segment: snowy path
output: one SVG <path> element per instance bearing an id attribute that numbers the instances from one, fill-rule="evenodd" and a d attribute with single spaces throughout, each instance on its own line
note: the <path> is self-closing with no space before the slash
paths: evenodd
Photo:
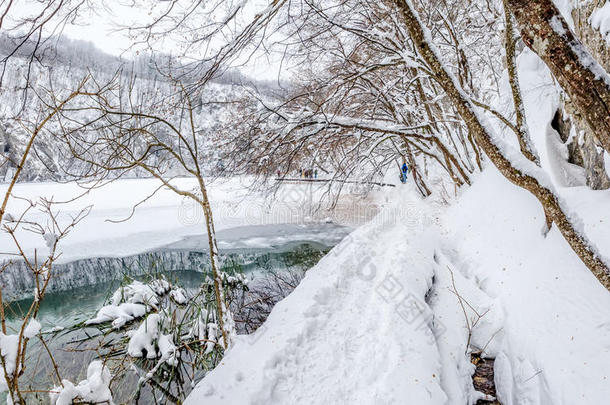
<path id="1" fill-rule="evenodd" d="M 439 213 L 405 195 L 390 195 L 390 201 L 400 201 L 418 208 L 418 218 L 395 218 L 381 213 L 377 220 L 355 231 L 313 269 L 294 292 L 276 306 L 262 329 L 252 336 L 242 336 L 219 365 L 196 388 L 185 403 L 228 404 L 458 404 L 475 403 L 478 394 L 472 389 L 471 376 L 474 369 L 465 350 L 468 336 L 464 315 L 452 286 L 452 272 L 458 294 L 483 316 L 472 331 L 472 346 L 496 358 L 496 386 L 503 405 L 605 403 L 610 394 L 610 312 L 610 294 L 601 287 L 566 244 L 555 228 L 544 238 L 540 232 L 543 218 L 537 201 L 527 193 L 509 184 L 494 169 L 488 169 L 453 205 Z M 467 307 L 470 322 L 476 314 Z M 609 246 L 602 246 L 607 255 Z"/>
<path id="2" fill-rule="evenodd" d="M 252 336 L 244 336 L 225 358 L 222 365 L 205 379 L 192 394 L 186 404 L 208 403 L 213 404 L 333 404 L 348 403 L 371 404 L 394 404 L 409 398 L 414 403 L 443 404 L 447 399 L 441 387 L 441 366 L 435 339 L 429 325 L 433 324 L 424 297 L 431 285 L 433 270 L 427 263 L 433 252 L 425 232 L 414 238 L 413 232 L 400 224 L 372 223 L 355 232 L 338 246 L 313 269 L 293 293 L 275 307 L 265 326 Z"/>

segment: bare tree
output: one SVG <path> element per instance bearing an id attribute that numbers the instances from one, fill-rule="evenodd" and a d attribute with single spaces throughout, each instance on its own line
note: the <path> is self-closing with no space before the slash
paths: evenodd
<path id="1" fill-rule="evenodd" d="M 250 107 L 252 122 L 234 142 L 230 155 L 233 160 L 266 178 L 278 171 L 282 173 L 298 172 L 300 168 L 316 167 L 325 173 L 333 173 L 332 180 L 340 182 L 350 177 L 369 179 L 382 176 L 403 160 L 409 161 L 417 186 L 424 196 L 430 193 L 428 174 L 430 164 L 435 177 L 439 168 L 458 186 L 470 183 L 470 174 L 481 167 L 479 148 L 451 105 L 445 99 L 438 86 L 405 60 L 404 55 L 413 56 L 414 64 L 418 63 L 413 50 L 405 46 L 405 30 L 386 5 L 371 2 L 351 1 L 323 3 L 307 1 L 304 7 L 288 11 L 282 17 L 294 22 L 294 31 L 287 32 L 282 44 L 296 49 L 288 51 L 290 58 L 297 60 L 301 72 L 295 84 L 279 97 L 259 97 L 259 105 Z M 464 82 L 471 82 L 468 66 L 460 67 Z M 452 49 L 462 49 L 450 40 Z"/>
<path id="2" fill-rule="evenodd" d="M 524 156 L 534 163 L 540 165 L 539 158 L 533 146 L 530 136 L 525 116 L 525 110 L 522 97 L 517 70 L 516 57 L 516 41 L 513 23 L 513 18 L 509 11 L 507 1 L 504 0 L 505 22 L 505 47 L 507 71 L 512 95 L 516 118 L 516 133 L 518 138 L 520 149 Z"/>
<path id="3" fill-rule="evenodd" d="M 376 146 L 396 136 L 407 143 L 411 140 L 433 139 L 438 132 L 434 126 L 451 116 L 449 111 L 457 111 L 456 123 L 464 122 L 468 132 L 491 161 L 507 179 L 531 192 L 542 204 L 547 221 L 547 230 L 554 222 L 575 252 L 604 286 L 610 289 L 610 275 L 606 264 L 586 237 L 575 225 L 544 174 L 536 165 L 538 159 L 529 139 L 514 63 L 515 53 L 510 18 L 506 20 L 507 26 L 505 42 L 509 75 L 517 119 L 517 125 L 478 98 L 480 83 L 475 83 L 469 72 L 470 63 L 461 39 L 462 35 L 452 22 L 442 17 L 436 17 L 434 7 L 423 3 L 418 8 L 412 1 L 394 1 L 402 18 L 392 20 L 392 7 L 388 4 L 378 8 L 366 2 L 343 1 L 322 6 L 312 2 L 306 3 L 312 10 L 297 29 L 301 29 L 309 23 L 315 27 L 323 26 L 304 38 L 320 38 L 319 42 L 304 40 L 300 42 L 320 50 L 330 46 L 333 54 L 339 55 L 340 65 L 330 68 L 317 80 L 310 80 L 313 85 L 282 104 L 264 105 L 265 109 L 276 115 L 280 128 L 275 136 L 264 138 L 268 148 L 256 143 L 257 136 L 247 144 L 263 151 L 262 157 L 278 151 L 291 158 L 316 138 L 318 144 L 333 146 L 344 154 L 337 141 L 358 134 L 353 144 L 359 147 L 368 134 L 385 134 L 379 138 L 371 137 L 371 144 Z M 388 112 L 395 103 L 391 99 L 387 109 L 388 92 L 398 89 L 406 100 L 412 100 L 414 91 L 410 85 L 401 89 L 399 80 L 391 82 L 391 86 L 377 87 L 370 72 L 384 74 L 383 79 L 390 77 L 404 77 L 411 83 L 422 82 L 421 77 L 429 82 L 427 92 L 445 97 L 446 102 L 435 104 L 440 112 L 420 127 L 407 115 L 404 121 Z M 485 119 L 483 112 L 487 112 L 516 134 L 523 153 L 515 155 L 499 138 Z M 396 75 L 393 71 L 403 69 L 407 60 L 415 70 L 415 76 Z M 455 44 L 455 53 L 440 52 L 436 47 L 437 42 L 443 44 Z M 423 10 L 434 30 L 425 29 L 417 9 Z M 377 96 L 367 100 L 366 94 L 377 88 L 384 90 L 371 92 Z M 435 142 L 435 147 L 442 152 L 445 148 L 441 142 Z M 352 34 L 355 39 L 344 41 L 345 33 Z M 430 137 L 422 128 L 436 130 Z M 448 158 L 445 169 L 455 162 Z M 368 115 L 371 111 L 380 112 L 380 116 Z M 452 140 L 452 130 L 444 138 Z M 324 27 L 315 17 L 328 23 Z M 522 154 L 533 163 L 525 163 Z M 462 180 L 468 183 L 468 178 L 462 175 Z M 463 183 L 453 177 L 458 185 Z M 300 103 L 293 100 L 306 100 Z"/>
<path id="4" fill-rule="evenodd" d="M 38 201 L 27 200 L 14 197 L 13 200 L 20 200 L 25 203 L 25 207 L 19 214 L 6 216 L 2 226 L 2 231 L 9 235 L 14 245 L 13 251 L 2 252 L 15 257 L 0 264 L 2 272 L 18 260 L 23 261 L 26 269 L 33 274 L 34 284 L 34 299 L 25 313 L 15 334 L 10 334 L 6 324 L 5 304 L 0 290 L 0 319 L 4 343 L 1 359 L 4 380 L 12 403 L 19 404 L 26 404 L 24 388 L 20 384 L 20 379 L 26 370 L 27 349 L 29 341 L 37 336 L 40 331 L 40 325 L 36 319 L 48 285 L 52 277 L 53 265 L 60 254 L 58 247 L 60 243 L 68 234 L 88 213 L 91 207 L 86 207 L 69 219 L 68 223 L 59 219 L 54 201 L 42 198 Z M 18 235 L 21 231 L 38 235 L 45 240 L 49 251 L 46 255 L 39 256 L 36 251 L 32 258 L 24 249 Z M 40 210 L 45 216 L 45 221 L 36 221 L 28 218 L 33 210 Z M 53 365 L 57 381 L 61 384 L 61 377 L 50 350 L 48 354 Z M 42 337 L 38 336 L 43 346 L 47 347 Z"/>
<path id="5" fill-rule="evenodd" d="M 456 80 L 445 68 L 438 51 L 430 40 L 429 31 L 424 27 L 412 2 L 408 0 L 396 0 L 408 28 L 411 39 L 419 54 L 423 57 L 436 80 L 457 108 L 461 116 L 475 136 L 478 143 L 492 162 L 505 177 L 514 184 L 531 192 L 540 202 L 546 214 L 548 227 L 555 223 L 567 242 L 582 261 L 605 288 L 610 290 L 610 270 L 593 245 L 579 229 L 575 226 L 571 217 L 566 214 L 567 210 L 546 180 L 546 176 L 526 161 L 522 156 L 511 154 L 508 146 L 501 143 L 498 138 L 486 124 L 467 94 L 460 87 Z"/>
<path id="6" fill-rule="evenodd" d="M 114 82 L 97 89 L 87 103 L 71 111 L 64 110 L 57 118 L 62 131 L 59 139 L 66 145 L 71 156 L 87 165 L 85 178 L 101 178 L 121 176 L 131 170 L 139 169 L 150 176 L 159 180 L 161 185 L 144 200 L 134 206 L 133 211 L 144 201 L 153 197 L 157 191 L 164 187 L 191 201 L 203 211 L 215 290 L 219 325 L 222 335 L 222 344 L 225 349 L 229 347 L 235 332 L 234 323 L 223 293 L 222 280 L 219 270 L 218 251 L 212 211 L 202 165 L 202 135 L 196 125 L 190 96 L 180 82 L 176 83 L 177 101 L 173 103 L 168 98 L 165 105 L 150 106 L 134 103 L 137 97 L 131 86 L 124 90 L 120 83 Z M 171 174 L 171 170 L 176 168 L 197 182 L 193 189 L 183 188 L 172 181 L 176 176 Z"/>
<path id="7" fill-rule="evenodd" d="M 93 95 L 82 91 L 87 79 L 84 79 L 78 88 L 63 99 L 57 100 L 56 104 L 44 112 L 34 127 L 27 130 L 30 134 L 28 142 L 20 158 L 18 167 L 13 175 L 3 196 L 0 208 L 0 229 L 7 234 L 13 243 L 13 248 L 3 254 L 14 258 L 2 261 L 0 268 L 3 271 L 18 260 L 24 262 L 26 269 L 33 273 L 35 298 L 27 311 L 16 335 L 8 335 L 6 324 L 5 304 L 0 288 L 0 321 L 2 328 L 2 333 L 11 344 L 4 349 L 1 358 L 6 388 L 13 403 L 26 404 L 19 381 L 25 370 L 28 341 L 38 334 L 36 317 L 52 274 L 52 267 L 59 254 L 58 244 L 87 214 L 90 207 L 85 208 L 71 218 L 67 225 L 59 221 L 54 201 L 43 198 L 39 201 L 25 200 L 15 195 L 14 190 L 27 160 L 31 158 L 32 148 L 37 138 L 53 118 L 72 101 L 79 97 Z M 50 252 L 40 258 L 36 252 L 33 257 L 23 247 L 19 237 L 19 232 L 27 232 L 39 235 L 44 240 Z M 29 218 L 29 214 L 37 208 L 45 214 L 46 222 L 36 221 Z M 25 206 L 21 212 L 7 213 L 10 200 L 14 203 L 24 202 Z M 56 368 L 58 380 L 61 380 Z"/>

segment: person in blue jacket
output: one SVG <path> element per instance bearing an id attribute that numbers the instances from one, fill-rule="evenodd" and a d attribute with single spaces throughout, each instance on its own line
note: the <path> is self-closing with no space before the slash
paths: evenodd
<path id="1" fill-rule="evenodd" d="M 408 167 L 405 161 L 403 161 L 403 164 L 401 168 L 401 181 L 402 183 L 406 183 L 407 181 Z"/>

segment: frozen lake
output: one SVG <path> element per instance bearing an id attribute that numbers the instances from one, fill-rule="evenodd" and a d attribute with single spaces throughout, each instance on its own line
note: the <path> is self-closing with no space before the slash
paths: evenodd
<path id="1" fill-rule="evenodd" d="M 200 286 L 209 262 L 207 254 L 207 235 L 187 236 L 181 240 L 150 252 L 124 258 L 91 258 L 58 265 L 54 278 L 56 282 L 49 291 L 42 302 L 38 318 L 44 330 L 60 327 L 66 329 L 51 339 L 49 334 L 45 339 L 54 353 L 55 360 L 62 370 L 62 377 L 75 380 L 83 377 L 86 365 L 95 355 L 94 351 L 83 349 L 88 345 L 76 343 L 84 337 L 85 329 L 70 331 L 72 326 L 92 318 L 124 280 L 128 278 L 144 279 L 161 275 L 190 292 L 196 291 Z M 349 232 L 350 228 L 328 223 L 302 225 L 277 225 L 249 226 L 226 229 L 217 233 L 222 262 L 234 266 L 236 262 L 249 280 L 255 279 L 266 271 L 297 268 L 306 269 L 311 267 Z M 32 384 L 42 383 L 49 375 L 51 365 L 44 349 L 37 341 L 32 341 L 28 350 L 30 368 Z M 18 328 L 23 312 L 31 305 L 31 297 L 12 302 L 6 309 L 9 330 Z M 117 387 L 115 399 L 129 394 L 130 381 L 123 381 Z"/>

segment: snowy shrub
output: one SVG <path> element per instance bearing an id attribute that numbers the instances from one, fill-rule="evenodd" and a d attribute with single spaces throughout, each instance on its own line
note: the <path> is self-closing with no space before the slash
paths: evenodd
<path id="1" fill-rule="evenodd" d="M 89 337 L 85 340 L 98 344 L 95 350 L 104 362 L 104 368 L 96 374 L 88 371 L 87 378 L 76 386 L 67 380 L 62 381 L 63 387 L 56 387 L 51 395 L 52 403 L 57 404 L 71 403 L 71 399 L 88 400 L 83 393 L 92 386 L 102 387 L 101 381 L 111 374 L 115 376 L 113 380 L 131 381 L 136 375 L 137 385 L 131 393 L 132 399 L 139 400 L 145 388 L 157 399 L 156 391 L 161 392 L 162 401 L 177 402 L 186 396 L 185 387 L 189 387 L 217 364 L 221 358 L 224 350 L 218 324 L 213 279 L 207 274 L 197 290 L 187 290 L 172 283 L 162 275 L 145 282 L 129 279 L 112 294 L 106 303 L 93 318 L 77 326 L 72 330 L 84 332 Z M 221 272 L 225 297 L 231 307 L 233 300 L 247 290 L 246 278 L 234 267 L 228 272 Z"/>

